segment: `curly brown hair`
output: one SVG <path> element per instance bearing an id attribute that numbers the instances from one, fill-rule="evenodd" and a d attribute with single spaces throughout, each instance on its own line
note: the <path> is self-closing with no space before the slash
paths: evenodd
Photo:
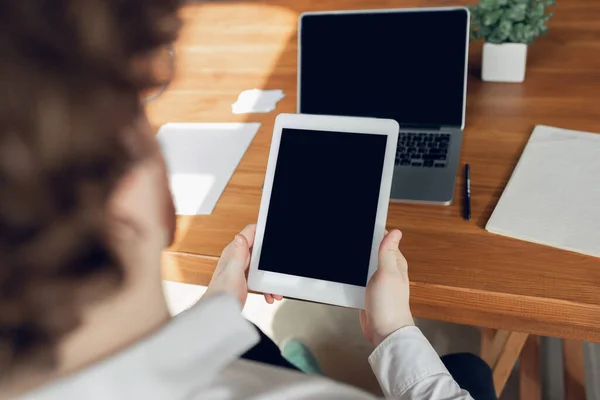
<path id="1" fill-rule="evenodd" d="M 149 153 L 148 136 L 135 127 L 143 111 L 140 105 L 140 94 L 155 84 L 144 62 L 152 51 L 176 39 L 180 24 L 177 13 L 180 0 L 13 0 L 0 2 L 0 152 L 0 377 L 25 361 L 53 365 L 56 361 L 55 346 L 79 325 L 81 305 L 74 303 L 76 288 L 89 281 L 108 281 L 113 290 L 123 279 L 123 267 L 110 243 L 107 226 L 107 202 L 117 183 L 132 166 Z"/>

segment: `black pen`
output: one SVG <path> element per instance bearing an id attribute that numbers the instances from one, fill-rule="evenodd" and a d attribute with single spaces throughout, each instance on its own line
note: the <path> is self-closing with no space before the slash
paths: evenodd
<path id="1" fill-rule="evenodd" d="M 471 186 L 470 169 L 470 165 L 466 163 L 465 168 L 465 185 L 464 208 L 464 216 L 465 220 L 471 220 Z"/>

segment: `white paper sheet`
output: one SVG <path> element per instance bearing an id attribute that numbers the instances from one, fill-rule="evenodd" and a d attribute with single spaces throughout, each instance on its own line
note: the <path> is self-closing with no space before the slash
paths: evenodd
<path id="1" fill-rule="evenodd" d="M 202 215 L 211 214 L 226 186 L 254 137 L 260 127 L 260 123 L 169 123 L 161 127 L 158 136 L 169 169 L 171 190 L 173 195 L 177 214 L 182 215 Z"/>
<path id="2" fill-rule="evenodd" d="M 232 111 L 234 114 L 257 113 L 267 113 L 275 110 L 277 103 L 286 96 L 282 90 L 265 90 L 254 89 L 250 90 L 246 90 L 239 95 L 237 102 L 232 105 Z"/>
<path id="3" fill-rule="evenodd" d="M 600 257 L 600 134 L 596 134 L 567 130 L 545 126 L 537 126 L 534 131 L 508 184 L 486 227 L 487 231 L 515 238 L 594 256 Z"/>

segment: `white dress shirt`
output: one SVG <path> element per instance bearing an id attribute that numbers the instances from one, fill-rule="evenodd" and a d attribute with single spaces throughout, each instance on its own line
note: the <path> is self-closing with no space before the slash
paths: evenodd
<path id="1" fill-rule="evenodd" d="M 239 303 L 232 297 L 225 295 L 214 295 L 202 299 L 192 308 L 177 316 L 160 331 L 104 361 L 20 397 L 25 400 L 67 400 L 76 399 L 99 400 L 236 400 L 247 399 L 278 400 L 321 399 L 368 400 L 376 397 L 353 387 L 324 378 L 239 359 L 241 355 L 257 343 L 259 337 L 254 327 L 241 316 Z M 392 399 L 471 399 L 468 393 L 462 390 L 453 379 L 430 344 L 418 328 L 410 326 L 398 330 L 377 347 L 368 359 L 386 397 Z"/>

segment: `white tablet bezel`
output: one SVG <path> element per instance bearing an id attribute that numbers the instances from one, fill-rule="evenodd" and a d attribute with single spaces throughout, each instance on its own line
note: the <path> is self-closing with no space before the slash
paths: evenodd
<path id="1" fill-rule="evenodd" d="M 249 269 L 248 284 L 250 289 L 260 292 L 354 308 L 364 308 L 365 287 L 326 281 L 260 270 L 258 269 L 273 183 L 283 128 L 368 134 L 387 136 L 385 155 L 370 260 L 366 283 L 377 269 L 379 245 L 384 237 L 399 129 L 399 124 L 395 120 L 384 119 L 293 114 L 281 114 L 276 118 L 271 145 L 257 225 L 256 235 Z M 311 251 L 302 244 L 298 243 L 298 251 Z M 338 248 L 331 251 L 340 251 Z"/>

